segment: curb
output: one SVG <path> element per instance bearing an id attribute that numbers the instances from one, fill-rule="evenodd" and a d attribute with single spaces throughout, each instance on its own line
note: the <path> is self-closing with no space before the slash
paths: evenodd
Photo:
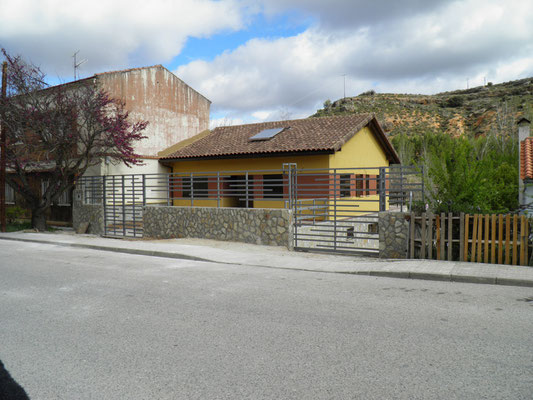
<path id="1" fill-rule="evenodd" d="M 129 254 L 150 256 L 166 258 L 181 259 L 204 262 L 218 262 L 207 259 L 178 253 L 173 253 L 157 251 L 143 250 L 137 249 L 117 248 L 104 246 L 83 244 L 74 243 L 56 242 L 44 240 L 4 237 L 0 237 L 3 240 L 9 240 L 22 242 L 41 243 L 55 245 L 64 247 L 83 248 L 95 250 Z"/>
<path id="2" fill-rule="evenodd" d="M 103 251 L 174 259 L 179 259 L 203 262 L 223 264 L 240 265 L 246 266 L 307 272 L 328 273 L 371 276 L 378 277 L 384 277 L 404 279 L 412 279 L 466 283 L 499 285 L 525 287 L 533 287 L 533 280 L 466 275 L 403 271 L 381 271 L 377 270 L 357 271 L 328 271 L 317 269 L 286 267 L 282 267 L 248 264 L 240 264 L 214 260 L 178 253 L 113 247 L 74 243 L 56 242 L 45 240 L 5 237 L 0 236 L 0 240 L 9 240 L 13 241 L 48 244 L 65 247 L 80 248 Z"/>

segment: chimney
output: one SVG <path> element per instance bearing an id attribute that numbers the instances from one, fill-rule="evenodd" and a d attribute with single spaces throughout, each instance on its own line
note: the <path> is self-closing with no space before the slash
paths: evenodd
<path id="1" fill-rule="evenodd" d="M 523 141 L 525 139 L 530 136 L 530 122 L 529 120 L 525 118 L 521 118 L 517 123 L 518 127 L 518 135 L 519 143 Z"/>

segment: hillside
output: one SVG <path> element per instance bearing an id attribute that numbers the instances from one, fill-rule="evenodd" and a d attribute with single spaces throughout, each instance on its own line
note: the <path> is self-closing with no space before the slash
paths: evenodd
<path id="1" fill-rule="evenodd" d="M 332 102 L 326 101 L 323 109 L 318 110 L 312 117 L 367 112 L 374 112 L 388 135 L 393 136 L 400 133 L 417 134 L 427 131 L 442 131 L 454 136 L 467 134 L 478 136 L 493 131 L 506 134 L 512 133 L 515 129 L 514 124 L 517 118 L 522 116 L 533 117 L 533 77 L 499 84 L 489 84 L 465 90 L 459 90 L 431 95 L 397 94 L 383 94 L 370 91 L 354 97 L 349 97 Z"/>

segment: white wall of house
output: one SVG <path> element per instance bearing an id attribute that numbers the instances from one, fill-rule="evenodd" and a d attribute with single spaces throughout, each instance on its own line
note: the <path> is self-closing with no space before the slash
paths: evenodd
<path id="1" fill-rule="evenodd" d="M 116 182 L 120 187 L 120 176 L 124 176 L 125 182 L 131 182 L 132 175 L 138 175 L 135 179 L 136 184 L 141 184 L 140 182 L 144 181 L 146 187 L 145 191 L 146 201 L 147 204 L 167 204 L 168 194 L 168 190 L 164 190 L 166 182 L 165 175 L 170 172 L 170 169 L 160 164 L 157 159 L 142 159 L 144 165 L 134 165 L 129 167 L 122 163 L 114 163 L 104 160 L 99 164 L 89 168 L 84 176 L 118 176 Z"/>

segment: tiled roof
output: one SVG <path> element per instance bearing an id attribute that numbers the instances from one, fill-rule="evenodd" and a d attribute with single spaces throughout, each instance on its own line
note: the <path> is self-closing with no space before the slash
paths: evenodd
<path id="1" fill-rule="evenodd" d="M 522 180 L 527 179 L 533 179 L 533 137 L 529 137 L 525 139 L 520 143 L 520 165 L 521 167 L 520 176 Z"/>
<path id="2" fill-rule="evenodd" d="M 227 126 L 215 128 L 211 133 L 176 151 L 161 158 L 162 159 L 219 158 L 232 158 L 232 156 L 285 153 L 333 152 L 338 150 L 352 137 L 365 126 L 370 125 L 372 129 L 383 146 L 391 162 L 399 163 L 399 158 L 378 123 L 373 114 L 353 114 L 355 115 L 303 119 L 260 123 L 235 126 Z M 287 128 L 280 133 L 268 140 L 260 141 L 249 141 L 251 137 L 266 129 Z"/>

